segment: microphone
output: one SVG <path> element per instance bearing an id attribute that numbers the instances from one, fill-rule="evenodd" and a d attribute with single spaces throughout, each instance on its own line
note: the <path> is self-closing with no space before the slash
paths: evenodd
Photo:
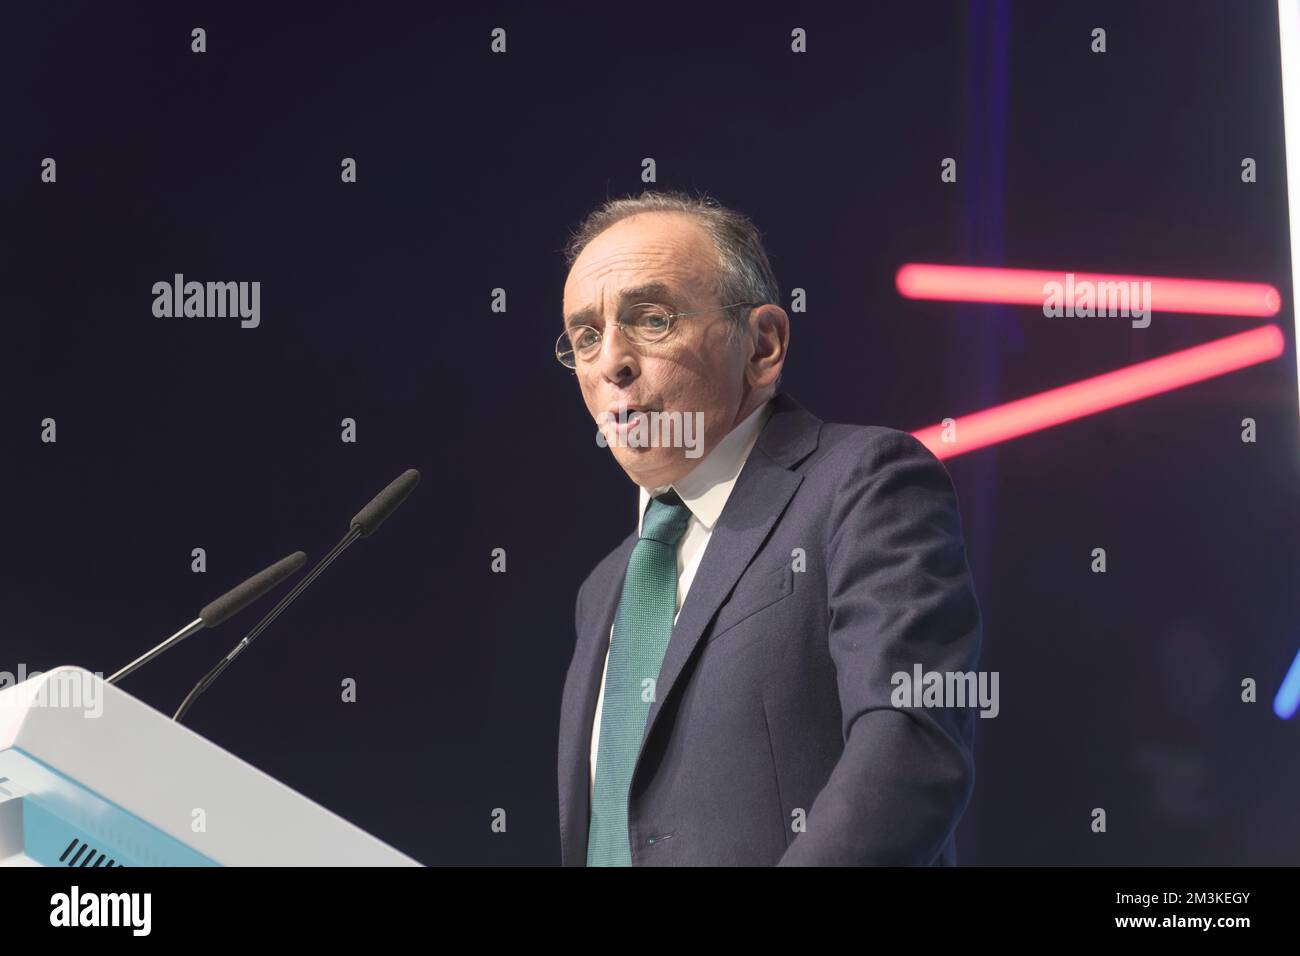
<path id="1" fill-rule="evenodd" d="M 266 629 L 279 615 L 330 563 L 359 537 L 368 537 L 407 499 L 421 478 L 417 469 L 408 469 L 380 492 L 351 520 L 348 532 L 335 546 L 224 658 L 197 683 L 184 700 L 173 717 L 178 722 L 196 700 L 252 641 Z"/>
<path id="2" fill-rule="evenodd" d="M 196 619 L 146 653 L 107 678 L 106 683 L 114 684 L 193 634 L 205 628 L 215 627 L 240 611 L 273 589 L 302 566 L 307 558 L 303 551 L 297 551 L 249 578 L 203 608 Z"/>

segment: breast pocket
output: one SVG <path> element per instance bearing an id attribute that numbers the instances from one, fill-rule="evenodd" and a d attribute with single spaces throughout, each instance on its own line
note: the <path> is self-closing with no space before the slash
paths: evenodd
<path id="1" fill-rule="evenodd" d="M 767 570 L 747 571 L 739 581 L 727 602 L 720 608 L 708 639 L 709 644 L 738 625 L 793 594 L 793 570 L 789 565 L 783 564 L 776 568 Z"/>

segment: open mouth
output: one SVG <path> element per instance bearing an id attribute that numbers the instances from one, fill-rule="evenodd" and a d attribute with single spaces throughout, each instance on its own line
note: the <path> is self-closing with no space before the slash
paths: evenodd
<path id="1" fill-rule="evenodd" d="M 627 405 L 609 409 L 602 414 L 601 421 L 619 431 L 625 431 L 634 427 L 644 418 L 645 418 L 654 410 L 637 406 Z"/>

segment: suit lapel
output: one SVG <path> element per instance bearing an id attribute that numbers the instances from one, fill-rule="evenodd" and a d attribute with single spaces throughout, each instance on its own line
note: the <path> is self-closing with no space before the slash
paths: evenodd
<path id="1" fill-rule="evenodd" d="M 664 702 L 669 698 L 681 673 L 694 652 L 705 631 L 782 514 L 803 478 L 790 467 L 807 456 L 816 446 L 821 423 L 786 395 L 777 395 L 774 411 L 742 470 L 711 535 L 700 564 L 670 638 L 643 733 L 642 751 Z"/>
<path id="2" fill-rule="evenodd" d="M 605 563 L 606 571 L 591 581 L 589 604 L 578 635 L 571 681 L 565 688 L 559 732 L 559 763 L 561 770 L 560 805 L 562 865 L 585 866 L 590 812 L 590 752 L 595 706 L 602 678 L 609 637 L 629 559 L 638 537 L 634 531 Z"/>

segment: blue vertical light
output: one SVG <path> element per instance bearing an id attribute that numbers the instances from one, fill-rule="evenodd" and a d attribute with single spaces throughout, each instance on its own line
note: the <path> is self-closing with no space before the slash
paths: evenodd
<path id="1" fill-rule="evenodd" d="M 1009 0 L 973 0 L 966 6 L 965 135 L 961 156 L 961 254 L 963 263 L 1004 267 L 1011 58 L 1011 13 Z M 955 310 L 961 354 L 974 357 L 975 379 L 973 394 L 962 395 L 969 408 L 987 408 L 1002 401 L 1001 355 L 1009 347 L 1017 352 L 1023 345 L 1023 332 L 1011 308 L 1003 305 L 958 303 Z M 974 519 L 968 544 L 972 572 L 979 587 L 994 587 L 992 552 L 997 509 L 998 476 L 996 448 L 964 465 L 971 477 L 961 492 Z"/>
<path id="2" fill-rule="evenodd" d="M 1275 714 L 1282 719 L 1286 720 L 1294 716 L 1300 704 L 1300 652 L 1299 650 L 1274 698 L 1273 707 Z"/>

